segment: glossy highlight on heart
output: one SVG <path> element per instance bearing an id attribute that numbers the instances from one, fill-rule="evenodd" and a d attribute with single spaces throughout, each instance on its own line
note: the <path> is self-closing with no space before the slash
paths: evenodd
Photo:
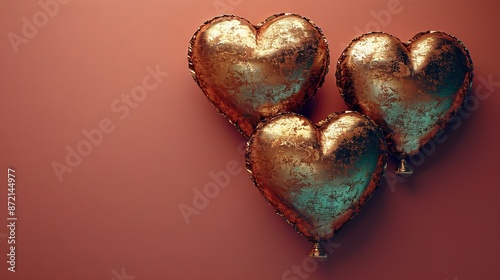
<path id="1" fill-rule="evenodd" d="M 329 66 L 329 52 L 327 42 L 320 29 L 310 20 L 295 14 L 276 14 L 255 26 L 243 18 L 232 15 L 220 16 L 206 22 L 198 29 L 190 41 L 188 54 L 189 68 L 193 77 L 209 100 L 223 116 L 236 126 L 241 133 L 247 137 L 253 133 L 258 123 L 264 119 L 282 112 L 295 112 L 301 109 L 314 95 L 323 82 Z"/>
<path id="2" fill-rule="evenodd" d="M 468 50 L 457 38 L 443 32 L 429 31 L 417 34 L 408 43 L 404 43 L 394 36 L 380 32 L 375 32 L 362 35 L 351 42 L 338 60 L 336 74 L 338 87 L 348 107 L 367 115 L 372 119 L 384 130 L 390 151 L 402 160 L 397 174 L 412 174 L 404 158 L 418 153 L 423 146 L 447 125 L 462 104 L 472 84 L 473 66 Z"/>
<path id="3" fill-rule="evenodd" d="M 281 215 L 300 233 L 318 246 L 319 241 L 331 238 L 338 229 L 357 214 L 379 184 L 385 170 L 387 147 L 381 130 L 368 118 L 356 112 L 351 111 L 331 115 L 325 120 L 316 125 L 305 117 L 294 113 L 286 113 L 275 116 L 258 126 L 256 131 L 247 142 L 246 162 L 248 170 L 254 183 L 269 203 Z M 322 257 L 325 255 L 311 255 L 317 257 Z"/>

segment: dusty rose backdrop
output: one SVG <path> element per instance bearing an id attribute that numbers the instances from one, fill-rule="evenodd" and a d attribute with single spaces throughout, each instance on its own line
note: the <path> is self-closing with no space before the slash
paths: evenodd
<path id="1" fill-rule="evenodd" d="M 486 0 L 467 3 L 430 0 L 332 1 L 281 1 L 218 0 L 214 1 L 62 0 L 19 1 L 5 0 L 0 3 L 0 130 L 0 237 L 0 279 L 113 279 L 117 280 L 178 279 L 432 279 L 440 280 L 495 279 L 500 272 L 500 221 L 498 163 L 500 70 L 498 4 Z M 341 230 L 332 241 L 333 256 L 326 261 L 314 262 L 305 257 L 311 245 L 273 212 L 252 184 L 244 168 L 241 144 L 244 140 L 210 105 L 190 76 L 186 56 L 189 39 L 202 22 L 222 13 L 235 13 L 256 23 L 279 11 L 298 13 L 311 19 L 322 29 L 330 44 L 331 66 L 325 83 L 304 113 L 317 122 L 332 112 L 346 109 L 335 85 L 335 64 L 347 42 L 367 31 L 381 30 L 406 40 L 422 30 L 441 30 L 457 36 L 469 49 L 475 65 L 475 77 L 472 98 L 446 132 L 414 160 L 415 174 L 409 178 L 396 177 L 392 172 L 395 162 L 390 162 L 388 176 L 360 215 Z M 7 255 L 10 251 L 7 215 L 7 170 L 10 166 L 16 173 L 16 273 L 8 271 Z M 203 200 L 198 193 L 210 182 L 220 187 Z M 191 215 L 183 216 L 179 208 L 192 207 Z M 229 181 L 221 182 L 221 174 L 229 174 Z"/>

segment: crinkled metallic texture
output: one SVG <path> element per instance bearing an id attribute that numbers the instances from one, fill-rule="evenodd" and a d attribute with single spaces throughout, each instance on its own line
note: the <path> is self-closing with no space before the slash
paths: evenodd
<path id="1" fill-rule="evenodd" d="M 332 114 L 324 121 L 316 125 L 305 117 L 294 113 L 285 113 L 274 117 L 258 126 L 256 131 L 247 142 L 246 163 L 253 181 L 267 201 L 300 233 L 311 241 L 325 240 L 331 237 L 342 225 L 355 216 L 379 184 L 385 170 L 386 162 L 386 144 L 381 130 L 368 118 L 356 112 L 345 112 L 337 115 Z"/>
<path id="2" fill-rule="evenodd" d="M 301 109 L 306 102 L 312 98 L 323 82 L 329 66 L 329 52 L 327 42 L 321 31 L 312 21 L 295 14 L 275 14 L 258 25 L 254 26 L 243 18 L 231 15 L 220 16 L 206 22 L 195 33 L 190 42 L 188 54 L 189 67 L 196 82 L 217 110 L 239 129 L 246 137 L 250 136 L 260 121 L 281 112 L 295 112 Z"/>
<path id="3" fill-rule="evenodd" d="M 418 153 L 419 149 L 444 128 L 462 104 L 472 84 L 473 72 L 473 65 L 467 48 L 456 38 L 443 32 L 428 31 L 418 34 L 407 43 L 403 43 L 397 38 L 386 33 L 376 32 L 365 34 L 353 40 L 344 51 L 338 61 L 336 74 L 338 87 L 346 103 L 351 109 L 362 112 L 371 118 L 384 130 L 391 153 L 401 158 Z"/>

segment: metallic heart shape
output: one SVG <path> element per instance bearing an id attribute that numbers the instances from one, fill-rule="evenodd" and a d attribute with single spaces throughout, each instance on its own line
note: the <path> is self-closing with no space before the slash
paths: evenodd
<path id="1" fill-rule="evenodd" d="M 304 236 L 318 245 L 319 241 L 329 239 L 344 224 L 356 215 L 378 185 L 385 170 L 386 160 L 386 144 L 381 130 L 368 118 L 356 112 L 345 112 L 337 115 L 333 114 L 316 126 L 305 117 L 294 113 L 280 114 L 259 125 L 247 143 L 246 164 L 253 181 L 270 205 Z"/>
<path id="2" fill-rule="evenodd" d="M 337 66 L 337 85 L 347 105 L 352 109 L 367 115 L 375 121 L 385 132 L 390 151 L 401 159 L 401 164 L 397 171 L 400 175 L 413 173 L 406 164 L 405 157 L 419 153 L 419 149 L 444 128 L 462 104 L 472 83 L 473 73 L 473 65 L 467 49 L 458 39 L 445 33 L 429 31 L 418 34 L 407 43 L 403 43 L 397 38 L 391 35 L 379 32 L 365 34 L 353 40 L 340 57 Z"/>
<path id="3" fill-rule="evenodd" d="M 196 82 L 217 110 L 232 123 L 247 137 L 251 135 L 260 121 L 281 112 L 294 112 L 300 110 L 305 103 L 312 98 L 323 82 L 329 66 L 329 52 L 327 42 L 320 29 L 312 22 L 296 14 L 275 14 L 258 25 L 254 26 L 243 18 L 230 15 L 220 16 L 206 22 L 199 28 L 191 39 L 188 53 L 189 67 Z"/>

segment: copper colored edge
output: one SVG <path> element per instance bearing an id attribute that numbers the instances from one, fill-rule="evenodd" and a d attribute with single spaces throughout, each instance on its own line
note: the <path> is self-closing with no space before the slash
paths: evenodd
<path id="1" fill-rule="evenodd" d="M 312 242 L 316 242 L 332 238 L 344 225 L 355 217 L 366 203 L 372 196 L 375 190 L 381 185 L 381 181 L 386 171 L 388 154 L 385 152 L 380 155 L 377 162 L 377 168 L 371 181 L 355 205 L 352 206 L 350 210 L 343 215 L 343 220 L 335 226 L 333 233 L 328 237 L 324 239 L 319 239 L 312 237 L 308 237 L 301 233 L 296 225 L 288 220 L 284 214 L 277 210 L 276 206 L 271 203 L 265 196 L 262 188 L 253 175 L 250 159 L 251 146 L 254 140 L 253 134 L 248 140 L 246 144 L 245 162 L 247 170 L 252 181 L 266 201 L 275 211 L 280 216 L 289 224 L 294 228 L 296 232 Z M 374 128 L 380 132 L 380 140 L 381 150 L 387 151 L 387 145 L 380 127 L 367 116 L 358 112 L 346 110 L 348 111 L 335 112 L 330 114 L 323 120 L 315 124 L 307 118 L 299 114 L 291 112 L 287 112 L 281 113 L 267 119 L 259 124 L 256 129 L 257 130 L 268 122 L 283 115 L 295 115 L 315 127 L 317 132 L 321 129 L 322 126 L 343 113 L 355 113 L 360 115 L 369 121 Z"/>
<path id="2" fill-rule="evenodd" d="M 202 27 L 212 22 L 222 18 L 235 18 L 246 22 L 250 25 L 254 27 L 257 32 L 263 25 L 264 25 L 270 21 L 282 16 L 288 16 L 290 15 L 300 17 L 308 22 L 317 30 L 326 46 L 326 57 L 325 62 L 322 66 L 318 84 L 315 90 L 309 93 L 305 96 L 303 104 L 308 103 L 322 86 L 325 80 L 326 75 L 329 71 L 330 61 L 330 52 L 328 42 L 322 30 L 311 20 L 298 14 L 292 13 L 278 13 L 270 16 L 263 21 L 255 25 L 250 22 L 246 19 L 242 17 L 234 15 L 220 15 L 206 21 L 201 25 L 198 28 L 189 41 L 187 57 L 188 61 L 188 67 L 194 80 L 201 89 L 201 86 L 197 78 L 192 59 L 192 47 Z M 210 103 L 214 106 L 218 113 L 230 122 L 247 140 L 252 135 L 243 131 L 236 122 L 232 121 L 225 113 L 216 106 L 214 101 L 213 101 L 203 92 Z M 298 111 L 302 110 L 304 105 L 296 109 Z"/>
<path id="3" fill-rule="evenodd" d="M 462 107 L 464 102 L 472 87 L 473 73 L 474 66 L 468 49 L 459 39 L 454 36 L 444 32 L 438 31 L 434 31 L 428 30 L 417 34 L 407 42 L 403 42 L 396 36 L 383 32 L 369 32 L 355 38 L 348 44 L 340 56 L 337 62 L 336 73 L 336 84 L 339 91 L 346 104 L 351 109 L 362 113 L 366 113 L 357 105 L 356 97 L 352 96 L 345 96 L 343 86 L 346 88 L 350 85 L 342 85 L 342 69 L 341 65 L 346 57 L 346 52 L 351 46 L 353 44 L 361 39 L 361 38 L 370 34 L 384 34 L 394 38 L 403 44 L 407 50 L 409 45 L 423 35 L 433 33 L 439 33 L 454 39 L 462 48 L 464 50 L 467 61 L 467 67 L 471 70 L 466 73 L 463 83 L 458 92 L 458 97 L 445 115 L 444 119 L 450 120 L 458 111 Z M 433 138 L 440 132 L 445 129 L 449 122 L 444 121 L 437 123 L 435 127 L 428 137 L 424 139 L 423 143 L 417 152 L 410 154 L 402 154 L 395 150 L 392 140 L 387 135 L 387 128 L 385 124 L 377 123 L 383 129 L 390 153 L 399 158 L 404 158 L 416 154 Z"/>

